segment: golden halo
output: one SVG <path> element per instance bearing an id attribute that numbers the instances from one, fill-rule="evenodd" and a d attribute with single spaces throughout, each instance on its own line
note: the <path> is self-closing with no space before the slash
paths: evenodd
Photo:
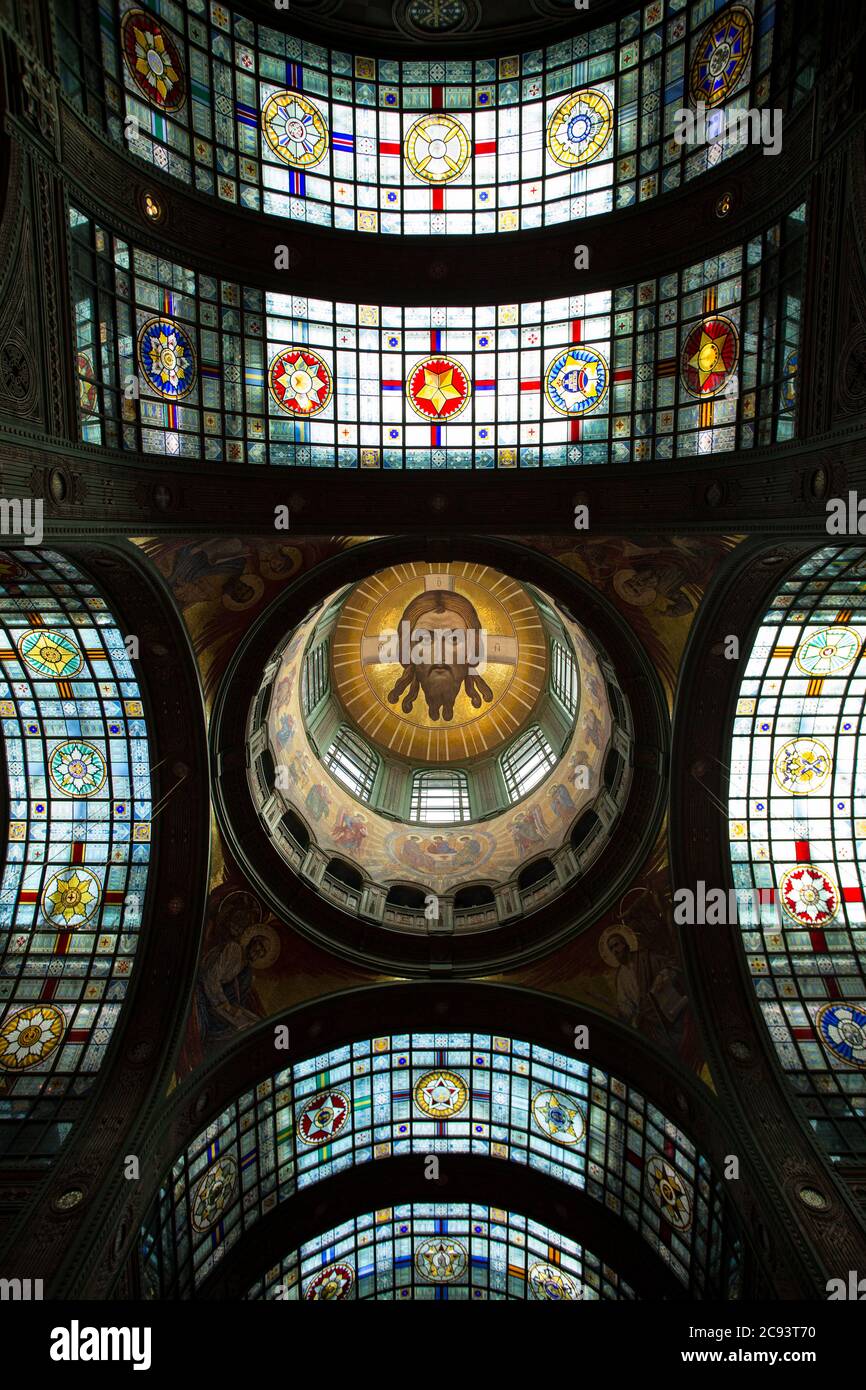
<path id="1" fill-rule="evenodd" d="M 605 929 L 599 941 L 598 949 L 601 957 L 607 964 L 614 968 L 619 968 L 620 963 L 615 957 L 609 947 L 609 939 L 615 935 L 621 936 L 626 942 L 633 953 L 639 949 L 637 937 L 631 928 L 622 924 L 615 924 Z"/>

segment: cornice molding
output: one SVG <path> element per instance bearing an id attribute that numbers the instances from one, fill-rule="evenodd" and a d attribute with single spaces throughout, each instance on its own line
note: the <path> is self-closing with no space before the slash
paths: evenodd
<path id="1" fill-rule="evenodd" d="M 485 471 L 339 470 L 194 464 L 168 466 L 166 458 L 117 453 L 55 439 L 36 443 L 29 429 L 0 425 L 0 483 L 5 497 L 44 497 L 46 534 L 56 537 L 203 533 L 274 533 L 275 508 L 289 506 L 290 530 L 282 534 L 356 534 L 360 517 L 370 517 L 378 534 L 475 533 L 494 521 L 498 532 L 531 535 L 570 530 L 576 504 L 588 505 L 591 532 L 633 533 L 637 530 L 795 534 L 826 538 L 826 499 L 854 489 L 866 497 L 866 402 L 863 411 L 806 443 L 769 446 L 743 452 L 636 465 Z"/>

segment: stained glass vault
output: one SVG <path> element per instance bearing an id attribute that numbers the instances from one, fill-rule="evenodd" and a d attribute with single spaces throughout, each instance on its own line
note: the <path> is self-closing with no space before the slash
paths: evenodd
<path id="1" fill-rule="evenodd" d="M 365 1214 L 341 1224 L 292 1251 L 249 1290 L 247 1298 L 274 1300 L 362 1299 L 464 1301 L 535 1299 L 546 1301 L 634 1300 L 635 1292 L 614 1270 L 581 1245 L 542 1224 L 515 1213 L 482 1205 L 415 1203 Z"/>
<path id="2" fill-rule="evenodd" d="M 739 150 L 728 132 L 713 129 L 688 144 L 676 141 L 677 111 L 725 105 L 731 111 L 761 108 L 769 101 L 775 0 L 745 0 L 724 8 L 721 0 L 655 0 L 620 19 L 545 49 L 480 60 L 396 61 L 326 50 L 204 0 L 154 0 L 144 9 L 133 0 L 64 0 L 57 5 L 61 28 L 60 73 L 66 92 L 116 141 L 163 172 L 228 204 L 303 222 L 364 233 L 485 234 L 535 228 L 626 208 L 682 186 Z"/>
<path id="3" fill-rule="evenodd" d="M 739 1245 L 727 1226 L 725 1200 L 708 1162 L 684 1132 L 632 1087 L 587 1062 L 522 1041 L 472 1033 L 418 1034 L 364 1040 L 306 1060 L 266 1079 L 232 1103 L 179 1156 L 160 1191 L 140 1244 L 142 1277 L 152 1296 L 190 1296 L 244 1233 L 286 1198 L 355 1164 L 374 1162 L 402 1154 L 477 1153 L 523 1164 L 586 1193 L 638 1232 L 681 1283 L 693 1291 L 727 1288 L 738 1267 Z"/>
<path id="4" fill-rule="evenodd" d="M 827 547 L 804 561 L 772 600 L 758 627 L 738 694 L 731 746 L 729 834 L 733 879 L 738 894 L 743 947 L 760 1009 L 781 1064 L 798 1096 L 813 1131 L 836 1160 L 861 1161 L 866 1151 L 866 930 L 863 865 L 866 861 L 866 769 L 863 722 L 866 687 L 866 549 Z"/>
<path id="5" fill-rule="evenodd" d="M 729 451 L 791 438 L 795 428 L 804 208 L 799 208 L 759 237 L 679 271 L 641 283 L 533 303 L 439 307 L 348 304 L 271 292 L 215 279 L 131 246 L 76 210 L 71 213 L 72 287 L 81 438 L 86 442 L 153 455 L 235 463 L 361 468 L 504 468 L 653 461 Z"/>
<path id="6" fill-rule="evenodd" d="M 3 955 L 0 983 L 0 1150 L 6 1157 L 51 1156 L 65 1139 L 104 1059 L 124 1003 L 143 921 L 151 838 L 151 795 L 148 732 L 142 695 L 118 625 L 100 591 L 69 561 L 50 550 L 5 551 L 0 558 L 0 705 L 7 790 L 8 836 L 0 897 Z"/>

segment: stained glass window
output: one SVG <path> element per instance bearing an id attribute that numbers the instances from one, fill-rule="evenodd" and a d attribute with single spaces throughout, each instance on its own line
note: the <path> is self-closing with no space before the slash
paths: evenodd
<path id="1" fill-rule="evenodd" d="M 466 773 L 459 770 L 421 770 L 414 774 L 411 789 L 410 820 L 414 822 L 446 824 L 469 821 L 471 817 L 468 779 Z"/>
<path id="2" fill-rule="evenodd" d="M 762 1015 L 781 1064 L 800 1100 L 812 1129 L 836 1160 L 861 1161 L 866 1151 L 866 941 L 863 892 L 866 857 L 866 759 L 864 755 L 863 707 L 866 694 L 866 548 L 826 548 L 808 558 L 782 586 L 758 626 L 738 694 L 731 749 L 729 816 L 730 851 L 744 950 Z"/>
<path id="3" fill-rule="evenodd" d="M 360 800 L 369 801 L 380 760 L 377 754 L 347 726 L 341 726 L 324 754 L 323 761 L 332 774 Z"/>
<path id="4" fill-rule="evenodd" d="M 4 944 L 0 984 L 0 1150 L 6 1158 L 51 1157 L 65 1139 L 105 1057 L 125 999 L 143 920 L 151 837 L 150 759 L 143 698 L 117 622 L 99 591 L 70 561 L 49 550 L 3 551 L 0 561 L 0 703 L 8 796 L 8 833 L 0 905 Z"/>
<path id="5" fill-rule="evenodd" d="M 73 301 L 82 440 L 152 455 L 217 461 L 371 468 L 480 468 L 651 461 L 730 451 L 789 437 L 795 424 L 796 370 L 804 215 L 802 207 L 760 237 L 691 266 L 639 284 L 533 303 L 437 308 L 347 304 L 265 291 L 215 279 L 130 246 L 78 212 L 72 211 Z"/>
<path id="6" fill-rule="evenodd" d="M 515 803 L 542 780 L 558 759 L 541 729 L 535 724 L 521 734 L 501 757 L 501 766 L 510 800 Z"/>
<path id="7" fill-rule="evenodd" d="M 769 103 L 775 0 L 742 0 L 723 8 L 720 0 L 658 0 L 609 23 L 544 49 L 479 60 L 396 61 L 326 50 L 204 0 L 151 0 L 147 8 L 126 0 L 58 0 L 60 77 L 68 96 L 132 153 L 192 188 L 229 204 L 319 226 L 383 234 L 484 234 L 542 227 L 629 207 L 682 186 L 741 149 L 728 129 L 695 130 L 693 140 L 677 143 L 678 110 L 746 112 Z"/>
<path id="8" fill-rule="evenodd" d="M 413 1203 L 366 1214 L 340 1224 L 291 1252 L 248 1291 L 249 1299 L 299 1299 L 472 1300 L 535 1299 L 557 1301 L 633 1300 L 636 1293 L 616 1272 L 581 1245 L 542 1224 L 512 1212 L 477 1204 Z"/>
<path id="9" fill-rule="evenodd" d="M 141 1240 L 141 1271 L 153 1295 L 189 1296 L 250 1226 L 290 1195 L 352 1166 L 412 1152 L 482 1154 L 521 1163 L 583 1191 L 638 1231 L 682 1283 L 695 1292 L 726 1287 L 740 1259 L 721 1191 L 708 1162 L 682 1130 L 632 1087 L 585 1061 L 507 1037 L 468 1033 L 418 1034 L 363 1040 L 306 1060 L 265 1079 L 226 1107 L 179 1156 L 161 1189 Z"/>

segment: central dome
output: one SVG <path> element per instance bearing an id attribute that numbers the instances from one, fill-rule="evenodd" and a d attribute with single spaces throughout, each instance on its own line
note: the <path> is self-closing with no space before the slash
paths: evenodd
<path id="1" fill-rule="evenodd" d="M 343 604 L 334 635 L 331 657 L 335 694 L 356 727 L 385 752 L 414 761 L 432 763 L 461 761 L 491 753 L 520 731 L 533 712 L 545 687 L 548 670 L 547 643 L 539 609 L 525 587 L 488 566 L 467 564 L 439 567 L 405 564 L 377 573 L 357 586 Z"/>
<path id="2" fill-rule="evenodd" d="M 557 894 L 584 871 L 606 844 L 629 790 L 631 754 L 631 718 L 611 664 L 584 627 L 542 590 L 483 563 L 415 561 L 379 570 L 329 595 L 275 648 L 248 717 L 248 782 L 260 816 L 280 856 L 339 905 L 405 930 L 428 930 L 423 910 L 440 912 L 457 926 L 490 927 Z"/>

